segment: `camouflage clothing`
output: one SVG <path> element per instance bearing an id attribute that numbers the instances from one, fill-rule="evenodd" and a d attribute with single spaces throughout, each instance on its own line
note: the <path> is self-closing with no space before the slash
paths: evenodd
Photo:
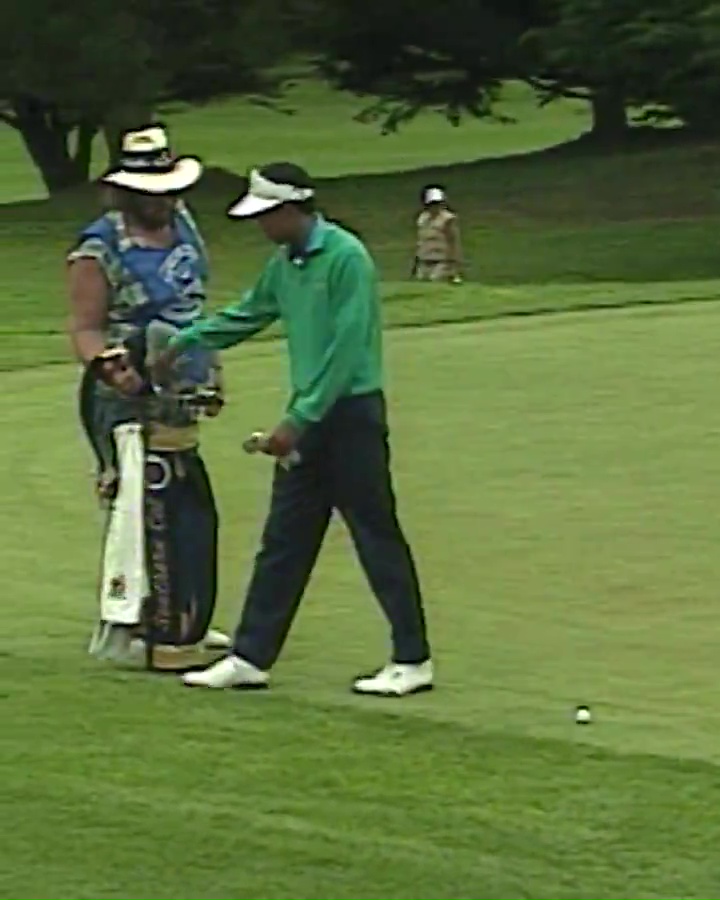
<path id="1" fill-rule="evenodd" d="M 94 259 L 107 279 L 108 293 L 106 334 L 108 346 L 124 344 L 130 348 L 136 365 L 142 367 L 152 349 L 150 335 L 165 327 L 169 332 L 187 326 L 202 317 L 206 297 L 207 263 L 206 247 L 191 213 L 183 203 L 178 202 L 175 219 L 175 244 L 167 250 L 153 247 L 128 232 L 122 213 L 113 209 L 85 229 L 67 258 L 69 263 L 82 259 Z M 106 450 L 114 426 L 120 422 L 142 421 L 147 425 L 151 445 L 169 444 L 158 449 L 186 449 L 198 444 L 197 413 L 169 396 L 146 396 L 141 399 L 126 398 L 101 381 L 84 387 L 85 409 L 99 444 Z"/>
<path id="2" fill-rule="evenodd" d="M 417 218 L 417 228 L 416 263 L 415 276 L 418 280 L 427 281 L 449 281 L 456 273 L 455 268 L 458 261 L 451 258 L 451 248 L 448 241 L 447 232 L 448 225 L 456 220 L 455 214 L 446 209 L 442 209 L 437 212 L 423 210 Z"/>

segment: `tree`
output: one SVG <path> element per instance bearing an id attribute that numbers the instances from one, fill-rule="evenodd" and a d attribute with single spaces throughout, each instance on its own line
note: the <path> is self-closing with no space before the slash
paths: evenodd
<path id="1" fill-rule="evenodd" d="M 280 38 L 274 29 L 259 26 L 270 6 L 266 0 L 177 0 L 169 7 L 166 0 L 129 0 L 124 4 L 103 4 L 88 0 L 4 0 L 0 54 L 4 64 L 0 76 L 0 120 L 17 129 L 50 194 L 88 180 L 94 137 L 103 129 L 112 151 L 116 149 L 118 130 L 150 119 L 157 103 L 177 100 L 198 103 L 227 92 L 269 91 L 277 81 L 262 72 L 263 65 L 275 58 Z M 254 41 L 247 41 L 248 33 L 256 35 Z"/>
<path id="2" fill-rule="evenodd" d="M 607 142 L 624 138 L 629 124 L 629 108 L 652 107 L 652 115 L 677 115 L 697 130 L 711 130 L 720 119 L 715 113 L 720 99 L 720 2 L 714 0 L 450 0 L 436 4 L 394 0 L 296 0 L 323 7 L 314 36 L 321 71 L 338 87 L 375 99 L 365 110 L 364 119 L 379 120 L 388 131 L 411 119 L 420 109 L 437 109 L 457 125 L 463 115 L 490 116 L 499 84 L 505 79 L 523 79 L 535 88 L 543 104 L 563 96 L 585 99 L 593 109 L 592 137 Z"/>
<path id="3" fill-rule="evenodd" d="M 513 75 L 516 42 L 525 27 L 524 10 L 527 4 L 517 0 L 493 3 L 481 0 L 446 0 L 441 4 L 417 3 L 412 0 L 329 0 L 323 12 L 317 14 L 312 41 L 317 50 L 319 70 L 336 86 L 362 96 L 378 98 L 365 110 L 364 119 L 380 121 L 386 132 L 412 119 L 422 109 L 434 109 L 444 114 L 455 125 L 465 116 L 486 116 L 492 114 L 492 105 L 502 80 Z"/>
<path id="4" fill-rule="evenodd" d="M 521 45 L 528 56 L 525 65 L 529 73 L 528 79 L 538 90 L 544 102 L 559 96 L 584 97 L 590 102 L 593 113 L 593 135 L 605 141 L 614 141 L 624 136 L 629 124 L 628 107 L 641 109 L 640 117 L 651 120 L 677 118 L 696 131 L 718 131 L 717 111 L 720 93 L 720 8 L 703 0 L 546 0 L 544 7 L 545 22 L 524 35 Z"/>
<path id="5" fill-rule="evenodd" d="M 523 79 L 534 85 L 543 103 L 567 95 L 587 99 L 593 106 L 595 134 L 606 136 L 623 132 L 627 124 L 625 63 L 618 35 L 625 23 L 622 15 L 635 12 L 640 0 L 449 0 L 442 4 L 418 4 L 403 0 L 350 0 L 340 4 L 330 0 L 319 36 L 322 70 L 338 87 L 379 98 L 365 111 L 364 118 L 380 120 L 385 131 L 411 119 L 420 109 L 437 108 L 456 125 L 464 115 L 491 116 L 499 85 L 507 79 Z"/>
<path id="6" fill-rule="evenodd" d="M 68 6 L 49 0 L 12 0 L 4 10 L 5 25 L 0 45 L 0 54 L 5 62 L 0 73 L 0 113 L 2 121 L 18 130 L 33 161 L 41 173 L 48 191 L 53 192 L 87 179 L 90 164 L 92 143 L 107 109 L 119 95 L 130 96 L 140 88 L 140 70 L 146 63 L 149 49 L 137 30 L 136 23 L 123 12 L 112 12 L 87 0 L 76 0 Z M 125 65 L 128 58 L 132 60 L 132 66 Z"/>
<path id="7" fill-rule="evenodd" d="M 516 0 L 510 3 L 499 0 L 449 0 L 442 4 L 418 4 L 403 0 L 347 0 L 343 4 L 330 1 L 320 39 L 322 71 L 340 88 L 380 98 L 366 110 L 365 119 L 379 119 L 387 131 L 408 120 L 422 108 L 436 108 L 457 125 L 464 113 L 475 116 L 491 115 L 499 84 L 506 79 L 525 79 L 537 89 L 543 103 L 564 95 L 586 98 L 593 105 L 596 134 L 622 133 L 626 125 L 624 64 L 616 31 L 625 24 L 619 6 L 636 7 L 636 0 Z"/>
<path id="8" fill-rule="evenodd" d="M 141 22 L 145 39 L 150 48 L 149 59 L 141 67 L 152 74 L 147 90 L 130 95 L 130 102 L 113 104 L 110 127 L 106 128 L 110 154 L 117 149 L 118 132 L 151 116 L 154 108 L 176 102 L 202 104 L 225 95 L 246 94 L 270 99 L 277 96 L 284 80 L 268 68 L 288 50 L 288 36 L 281 16 L 283 0 L 173 0 L 171 16 L 166 0 L 132 0 L 134 21 Z"/>
<path id="9" fill-rule="evenodd" d="M 629 125 L 627 107 L 632 91 L 629 68 L 632 64 L 625 47 L 627 23 L 637 16 L 638 0 L 549 0 L 541 5 L 543 24 L 527 31 L 520 44 L 526 55 L 525 65 L 528 80 L 537 90 L 543 103 L 569 96 L 587 100 L 591 105 L 593 117 L 592 134 L 603 141 L 613 141 L 623 137 Z"/>
<path id="10" fill-rule="evenodd" d="M 614 141 L 622 138 L 629 127 L 628 107 L 660 103 L 666 93 L 668 71 L 677 66 L 684 67 L 697 41 L 696 25 L 686 17 L 699 0 L 552 0 L 545 5 L 545 23 L 525 34 L 522 45 L 531 54 L 527 64 L 533 75 L 529 78 L 545 101 L 561 96 L 583 97 L 591 104 L 593 115 L 592 135 L 604 141 Z"/>
<path id="11" fill-rule="evenodd" d="M 717 112 L 720 101 L 720 5 L 706 0 L 656 0 L 655 4 L 647 7 L 634 25 L 630 42 L 630 50 L 643 62 L 648 73 L 647 81 L 651 86 L 651 101 L 659 102 L 665 118 L 672 116 L 681 120 L 694 133 L 717 135 L 720 131 L 720 121 Z"/>

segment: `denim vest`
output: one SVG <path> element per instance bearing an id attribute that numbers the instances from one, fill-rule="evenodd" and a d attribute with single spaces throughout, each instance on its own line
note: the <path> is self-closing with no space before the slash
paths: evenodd
<path id="1" fill-rule="evenodd" d="M 110 322 L 121 321 L 138 328 L 145 328 L 151 321 L 160 320 L 177 327 L 186 327 L 202 315 L 206 292 L 205 287 L 208 275 L 208 263 L 205 248 L 187 212 L 181 210 L 175 217 L 175 240 L 171 248 L 155 248 L 140 245 L 126 233 L 121 217 L 115 213 L 105 214 L 81 232 L 80 244 L 93 239 L 102 243 L 107 253 L 106 268 L 115 264 L 121 271 L 121 282 L 116 288 L 119 304 L 111 302 L 109 312 Z M 128 302 L 122 302 L 123 288 L 131 286 L 136 289 L 128 295 Z"/>
<path id="2" fill-rule="evenodd" d="M 129 347 L 140 348 L 143 363 L 148 352 L 159 351 L 176 329 L 189 326 L 204 314 L 208 265 L 206 250 L 191 215 L 184 206 L 180 206 L 174 219 L 175 239 L 170 248 L 145 247 L 127 233 L 122 216 L 116 210 L 106 213 L 83 230 L 79 236 L 78 253 L 91 249 L 104 271 L 109 284 L 108 311 L 108 340 L 112 343 L 125 342 Z M 103 433 L 120 420 L 135 419 L 139 414 L 136 402 L 122 398 L 99 383 L 96 389 L 96 424 Z M 211 379 L 217 356 L 198 348 L 183 356 L 178 365 L 178 382 L 184 387 L 206 383 Z M 166 396 L 145 401 L 144 416 L 162 424 L 182 428 L 193 424 L 196 415 Z"/>

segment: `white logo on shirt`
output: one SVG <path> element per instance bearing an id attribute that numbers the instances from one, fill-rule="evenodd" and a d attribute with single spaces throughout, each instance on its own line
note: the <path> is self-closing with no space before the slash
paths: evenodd
<path id="1" fill-rule="evenodd" d="M 204 295 L 204 287 L 198 273 L 199 252 L 192 245 L 185 243 L 176 247 L 170 252 L 160 268 L 159 275 L 173 290 L 174 294 L 179 298 L 196 298 Z"/>

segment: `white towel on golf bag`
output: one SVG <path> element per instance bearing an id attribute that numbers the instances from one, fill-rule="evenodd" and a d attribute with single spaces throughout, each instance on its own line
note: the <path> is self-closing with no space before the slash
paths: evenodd
<path id="1" fill-rule="evenodd" d="M 116 426 L 113 432 L 116 446 L 119 478 L 118 492 L 111 509 L 103 552 L 100 600 L 100 618 L 105 623 L 128 626 L 137 625 L 141 619 L 143 602 L 149 592 L 145 553 L 144 506 L 145 453 L 141 426 L 135 422 Z"/>

